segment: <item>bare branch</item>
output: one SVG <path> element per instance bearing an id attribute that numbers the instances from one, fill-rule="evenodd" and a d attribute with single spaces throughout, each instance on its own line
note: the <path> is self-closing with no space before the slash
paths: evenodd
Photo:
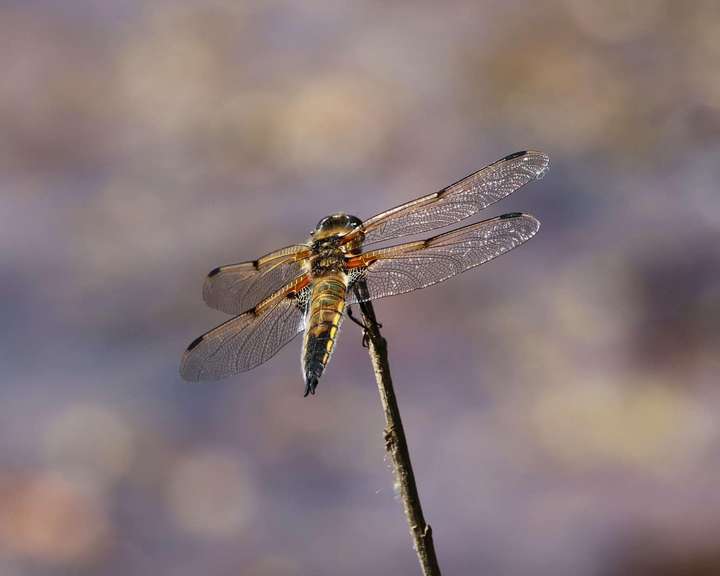
<path id="1" fill-rule="evenodd" d="M 391 457 L 396 478 L 400 488 L 400 494 L 418 557 L 424 576 L 440 576 L 440 570 L 435 552 L 431 527 L 425 521 L 417 489 L 405 435 L 393 386 L 389 365 L 386 340 L 382 337 L 372 304 L 368 301 L 363 301 L 367 295 L 367 289 L 363 281 L 358 281 L 354 287 L 363 316 L 369 353 L 372 363 L 384 411 L 386 424 L 385 431 L 385 443 L 386 451 Z"/>

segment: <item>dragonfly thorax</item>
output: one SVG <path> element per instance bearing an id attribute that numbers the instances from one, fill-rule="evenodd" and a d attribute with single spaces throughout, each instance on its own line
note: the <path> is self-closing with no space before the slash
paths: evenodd
<path id="1" fill-rule="evenodd" d="M 344 241 L 345 236 L 362 225 L 362 221 L 356 217 L 342 213 L 337 213 L 324 218 L 319 222 L 310 239 L 312 252 L 310 259 L 310 270 L 315 277 L 332 272 L 345 272 L 345 258 L 347 254 L 352 253 L 360 246 L 363 236 L 359 235 L 351 241 Z"/>
<path id="2" fill-rule="evenodd" d="M 341 236 L 334 235 L 327 238 L 316 240 L 312 243 L 312 254 L 309 259 L 310 269 L 313 276 L 320 276 L 329 272 L 339 272 L 344 271 L 345 265 L 345 251 L 340 242 Z"/>

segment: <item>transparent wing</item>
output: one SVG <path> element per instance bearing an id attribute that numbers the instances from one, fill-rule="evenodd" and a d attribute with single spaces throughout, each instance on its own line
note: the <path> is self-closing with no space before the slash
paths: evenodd
<path id="1" fill-rule="evenodd" d="M 208 274 L 203 287 L 203 299 L 209 307 L 231 314 L 239 314 L 248 310 L 302 274 L 302 259 L 309 251 L 306 245 L 294 245 L 271 253 L 257 260 L 217 267 Z"/>
<path id="2" fill-rule="evenodd" d="M 525 242 L 535 235 L 540 225 L 537 219 L 527 214 L 511 213 L 470 225 L 424 240 L 368 252 L 348 260 L 347 264 L 353 280 L 364 279 L 367 286 L 367 296 L 361 300 L 370 300 L 405 293 L 435 284 L 486 262 L 508 251 Z M 353 291 L 348 292 L 348 303 L 356 303 L 359 299 Z"/>
<path id="3" fill-rule="evenodd" d="M 252 309 L 218 326 L 192 342 L 184 353 L 180 364 L 180 375 L 188 381 L 215 380 L 251 369 L 263 363 L 273 356 L 286 344 L 302 331 L 309 289 L 307 285 L 308 279 L 306 277 L 275 294 Z M 307 286 L 299 288 L 303 282 Z"/>
<path id="4" fill-rule="evenodd" d="M 384 212 L 366 220 L 358 231 L 348 234 L 345 241 L 349 241 L 363 230 L 365 234 L 364 244 L 368 244 L 419 233 L 447 226 L 469 217 L 493 203 L 507 196 L 528 182 L 542 177 L 549 168 L 549 159 L 546 154 L 536 151 L 524 151 L 512 154 L 468 176 L 440 191 L 417 199 Z"/>

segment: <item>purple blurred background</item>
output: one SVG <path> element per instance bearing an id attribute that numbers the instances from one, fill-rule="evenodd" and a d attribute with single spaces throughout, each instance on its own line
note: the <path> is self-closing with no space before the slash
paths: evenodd
<path id="1" fill-rule="evenodd" d="M 0 359 L 0 575 L 168 574 L 261 576 L 415 574 L 419 571 L 383 448 L 381 407 L 359 329 L 348 322 L 317 396 L 303 400 L 298 340 L 254 372 L 214 384 L 190 384 L 178 378 L 179 355 L 192 339 L 226 318 L 201 302 L 201 283 L 209 269 L 304 240 L 320 217 L 339 210 L 364 217 L 439 188 L 511 152 L 534 147 L 551 154 L 551 172 L 482 215 L 530 211 L 544 223 L 536 239 L 505 257 L 434 288 L 378 302 L 419 486 L 444 573 L 542 576 L 705 575 L 720 573 L 720 249 L 720 4 L 714 0 L 695 2 L 595 0 L 450 2 L 194 1 L 5 1 L 0 3 Z"/>

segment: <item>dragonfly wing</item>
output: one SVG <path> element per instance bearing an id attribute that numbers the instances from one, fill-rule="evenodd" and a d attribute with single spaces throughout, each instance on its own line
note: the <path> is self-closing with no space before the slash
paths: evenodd
<path id="1" fill-rule="evenodd" d="M 368 252 L 349 259 L 347 264 L 352 280 L 364 279 L 367 287 L 366 296 L 359 298 L 352 289 L 348 294 L 348 303 L 355 303 L 359 300 L 371 300 L 409 292 L 435 284 L 491 260 L 529 240 L 539 230 L 540 222 L 528 214 L 514 213 L 504 215 L 444 233 L 428 239 Z"/>
<path id="2" fill-rule="evenodd" d="M 214 269 L 208 274 L 203 287 L 203 299 L 209 307 L 231 314 L 239 314 L 248 310 L 303 273 L 302 264 L 304 256 L 310 252 L 305 244 L 287 247 L 262 257 L 258 260 L 223 266 Z"/>
<path id="3" fill-rule="evenodd" d="M 363 231 L 365 235 L 364 244 L 368 244 L 420 233 L 450 225 L 474 215 L 479 211 L 507 196 L 530 181 L 541 178 L 549 168 L 549 157 L 540 151 L 524 151 L 512 154 L 464 178 L 440 191 L 406 203 L 377 215 L 365 221 L 359 231 L 345 235 L 346 242 L 351 240 Z"/>
<path id="4" fill-rule="evenodd" d="M 270 297 L 251 309 L 211 330 L 191 343 L 183 355 L 180 368 L 181 376 L 188 381 L 217 380 L 241 372 L 249 370 L 263 363 L 273 356 L 286 344 L 302 331 L 309 293 L 309 278 L 303 277 Z"/>

